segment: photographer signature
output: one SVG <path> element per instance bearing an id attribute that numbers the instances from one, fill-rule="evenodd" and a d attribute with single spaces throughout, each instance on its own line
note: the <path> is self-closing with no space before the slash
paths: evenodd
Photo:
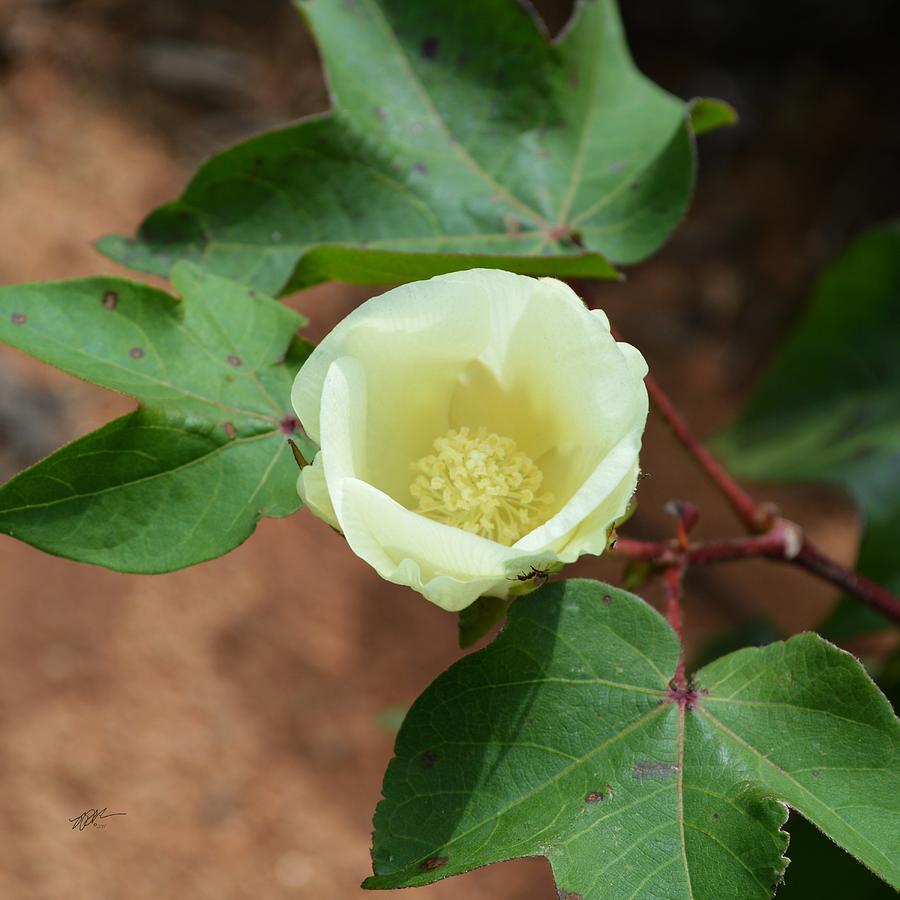
<path id="1" fill-rule="evenodd" d="M 105 828 L 105 824 L 98 820 L 115 816 L 123 816 L 127 814 L 123 812 L 115 813 L 107 813 L 105 806 L 103 809 L 91 809 L 87 810 L 78 816 L 68 820 L 72 825 L 72 830 L 77 829 L 82 832 L 86 827 L 91 826 Z"/>

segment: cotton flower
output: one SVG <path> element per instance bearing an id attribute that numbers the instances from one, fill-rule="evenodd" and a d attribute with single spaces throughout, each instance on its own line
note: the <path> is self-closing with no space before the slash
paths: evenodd
<path id="1" fill-rule="evenodd" d="M 568 285 L 550 278 L 537 279 L 497 270 L 474 269 L 408 284 L 367 301 L 345 318 L 314 350 L 293 382 L 292 403 L 307 434 L 321 448 L 312 463 L 301 471 L 297 488 L 307 508 L 343 533 L 351 549 L 391 582 L 407 585 L 446 610 L 461 610 L 481 596 L 507 597 L 534 583 L 530 576 L 605 550 L 612 527 L 625 513 L 637 481 L 639 451 L 649 403 L 643 381 L 648 367 L 638 350 L 613 338 L 603 312 L 588 310 Z"/>

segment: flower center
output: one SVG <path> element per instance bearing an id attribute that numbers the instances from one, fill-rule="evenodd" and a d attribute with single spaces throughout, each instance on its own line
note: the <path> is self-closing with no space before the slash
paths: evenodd
<path id="1" fill-rule="evenodd" d="M 422 458 L 411 466 L 416 475 L 410 487 L 411 494 L 418 503 L 416 511 L 435 520 L 479 535 L 509 547 L 546 519 L 552 497 L 549 493 L 538 494 L 544 475 L 531 459 L 517 448 L 515 441 L 480 427 L 474 433 L 467 427 L 449 430 L 446 435 L 436 438 L 433 445 L 435 453 Z"/>

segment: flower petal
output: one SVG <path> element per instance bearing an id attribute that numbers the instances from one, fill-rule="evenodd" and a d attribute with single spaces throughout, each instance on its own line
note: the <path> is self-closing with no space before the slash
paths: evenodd
<path id="1" fill-rule="evenodd" d="M 339 324 L 311 355 L 295 380 L 292 401 L 307 432 L 323 449 L 301 474 L 298 488 L 310 509 L 343 532 L 352 550 L 391 582 L 409 585 L 446 610 L 460 610 L 482 595 L 505 597 L 522 589 L 528 572 L 571 561 L 584 552 L 603 553 L 610 527 L 624 514 L 637 480 L 640 444 L 647 413 L 646 362 L 634 346 L 614 341 L 604 314 L 588 310 L 567 284 L 551 279 L 535 279 L 496 270 L 470 270 L 404 286 L 365 303 Z M 461 426 L 480 427 L 512 439 L 544 472 L 543 489 L 553 494 L 550 517 L 510 548 L 412 512 L 412 464 L 432 451 L 434 439 Z"/>
<path id="2" fill-rule="evenodd" d="M 607 547 L 610 527 L 625 515 L 630 501 L 634 493 L 639 473 L 638 463 L 636 462 L 619 484 L 595 510 L 585 518 L 564 538 L 554 543 L 559 559 L 566 563 L 572 562 L 584 554 L 601 555 Z"/>
<path id="3" fill-rule="evenodd" d="M 334 508 L 338 508 L 339 498 L 335 496 L 336 489 L 343 478 L 350 477 L 366 478 L 368 473 L 365 440 L 367 409 L 366 377 L 359 361 L 352 357 L 346 356 L 334 360 L 329 368 L 322 388 L 320 409 L 321 435 L 323 450 L 317 455 L 322 456 L 325 477 Z"/>
<path id="4" fill-rule="evenodd" d="M 339 490 L 341 501 L 336 510 L 343 531 L 352 550 L 371 565 L 385 580 L 410 586 L 444 609 L 456 611 L 469 605 L 482 595 L 505 596 L 517 581 L 517 576 L 530 571 L 531 567 L 544 568 L 557 561 L 555 554 L 542 550 L 536 553 L 524 553 L 462 530 L 436 522 L 406 509 L 379 490 L 357 479 L 347 478 Z"/>
<path id="5" fill-rule="evenodd" d="M 411 379 L 432 381 L 436 370 L 457 372 L 465 363 L 479 356 L 491 339 L 490 323 L 494 286 L 516 276 L 496 270 L 471 270 L 404 285 L 367 301 L 349 314 L 321 341 L 301 368 L 292 389 L 292 403 L 305 429 L 313 440 L 319 441 L 319 401 L 328 369 L 335 359 L 348 355 L 356 356 L 369 376 L 386 377 L 399 370 L 398 376 L 408 385 Z"/>
<path id="6" fill-rule="evenodd" d="M 581 523 L 589 517 L 596 519 L 601 517 L 609 507 L 608 501 L 616 495 L 622 483 L 636 467 L 639 454 L 641 431 L 627 435 L 609 454 L 604 457 L 563 508 L 547 521 L 520 539 L 514 546 L 518 550 L 533 552 L 540 548 L 555 546 Z M 611 524 L 621 513 L 610 514 L 607 524 Z M 618 506 L 613 500 L 612 507 Z"/>
<path id="7" fill-rule="evenodd" d="M 340 530 L 326 483 L 322 452 L 316 455 L 312 463 L 304 467 L 299 473 L 297 486 L 298 492 L 305 506 L 318 517 L 324 520 L 335 529 Z"/>

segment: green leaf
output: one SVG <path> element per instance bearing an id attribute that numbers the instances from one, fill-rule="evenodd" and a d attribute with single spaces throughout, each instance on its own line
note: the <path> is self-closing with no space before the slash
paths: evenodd
<path id="1" fill-rule="evenodd" d="M 900 728 L 887 702 L 855 659 L 812 633 L 731 654 L 698 671 L 692 693 L 669 688 L 679 656 L 679 640 L 663 618 L 638 597 L 595 581 L 566 581 L 550 585 L 512 604 L 508 625 L 492 645 L 461 660 L 438 678 L 413 705 L 400 731 L 375 818 L 373 857 L 375 875 L 363 883 L 368 889 L 417 886 L 498 861 L 539 854 L 549 858 L 562 898 L 658 897 L 714 900 L 771 896 L 784 871 L 786 802 L 893 885 L 900 884 L 898 741 Z"/>
<path id="2" fill-rule="evenodd" d="M 867 521 L 858 563 L 861 572 L 900 593 L 900 440 L 900 226 L 894 224 L 866 233 L 822 277 L 805 317 L 766 372 L 742 416 L 712 444 L 736 475 L 768 481 L 818 481 L 840 485 L 854 497 Z M 843 612 L 834 633 L 849 636 L 880 620 L 868 611 L 862 621 L 848 622 Z"/>
<path id="3" fill-rule="evenodd" d="M 792 861 L 788 881 L 778 892 L 778 900 L 819 900 L 826 897 L 851 897 L 855 900 L 886 900 L 897 896 L 896 892 L 873 875 L 850 856 L 842 851 L 803 819 L 793 815 L 788 825 Z M 896 656 L 883 667 L 877 679 L 880 688 L 895 708 L 900 694 L 900 656 Z"/>
<path id="4" fill-rule="evenodd" d="M 497 266 L 530 274 L 615 277 L 613 264 L 635 263 L 655 252 L 687 210 L 694 178 L 693 136 L 687 106 L 640 75 L 630 58 L 614 0 L 583 0 L 560 40 L 551 44 L 524 5 L 514 0 L 351 0 L 301 0 L 297 3 L 318 43 L 332 94 L 333 112 L 255 138 L 218 155 L 200 169 L 181 198 L 149 215 L 135 239 L 108 237 L 97 246 L 110 257 L 136 269 L 166 275 L 175 260 L 188 258 L 213 271 L 276 293 L 331 279 L 370 283 L 404 281 L 473 266 Z M 704 129 L 719 123 L 721 110 L 705 101 Z"/>
<path id="5" fill-rule="evenodd" d="M 289 402 L 290 383 L 310 348 L 294 336 L 304 319 L 281 304 L 184 263 L 172 273 L 182 301 L 151 287 L 110 277 L 0 288 L 0 340 L 70 373 L 138 399 L 142 408 L 68 445 L 0 487 L 0 530 L 54 554 L 123 571 L 147 573 L 169 571 L 216 557 L 234 548 L 252 533 L 260 516 L 286 516 L 300 507 L 295 485 L 297 469 L 285 437 L 295 429 Z"/>
<path id="6" fill-rule="evenodd" d="M 690 118 L 693 131 L 698 136 L 723 127 L 736 125 L 738 121 L 737 111 L 729 104 L 721 100 L 705 98 L 697 98 L 690 103 Z"/>

